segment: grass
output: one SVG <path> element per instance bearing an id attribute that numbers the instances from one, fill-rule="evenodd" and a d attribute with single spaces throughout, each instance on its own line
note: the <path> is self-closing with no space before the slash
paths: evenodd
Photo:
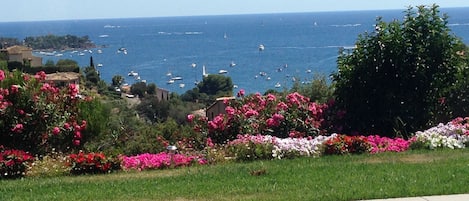
<path id="1" fill-rule="evenodd" d="M 193 200 L 350 200 L 447 194 L 469 193 L 469 150 L 462 150 L 410 151 L 403 153 L 389 153 L 373 155 L 335 156 L 325 156 L 318 158 L 301 158 L 288 160 L 259 161 L 248 163 L 229 163 L 211 166 L 201 166 L 168 170 L 157 170 L 137 172 L 121 172 L 105 175 L 65 176 L 49 177 L 28 177 L 18 180 L 0 180 L 0 200 L 160 200 L 174 200 L 178 201 Z"/>

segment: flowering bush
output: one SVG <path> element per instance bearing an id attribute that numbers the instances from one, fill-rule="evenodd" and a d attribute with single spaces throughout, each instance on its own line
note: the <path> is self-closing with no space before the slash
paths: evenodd
<path id="1" fill-rule="evenodd" d="M 315 157 L 319 156 L 324 152 L 324 148 L 323 143 L 333 136 L 318 136 L 314 138 L 310 137 L 306 138 L 279 138 L 275 139 L 274 148 L 272 152 L 272 156 L 277 159 L 288 158 L 292 158 L 300 156 L 304 156 Z"/>
<path id="2" fill-rule="evenodd" d="M 234 156 L 237 160 L 246 161 L 257 160 L 272 159 L 273 157 L 272 152 L 274 148 L 273 144 L 276 138 L 269 135 L 262 135 L 238 135 L 237 139 L 231 141 L 227 144 L 228 150 L 228 154 Z"/>
<path id="3" fill-rule="evenodd" d="M 21 150 L 9 149 L 5 149 L 0 144 L 0 178 L 15 178 L 24 176 L 30 163 L 32 162 L 34 158 L 29 154 Z"/>
<path id="4" fill-rule="evenodd" d="M 237 160 L 243 160 L 241 161 L 260 159 L 273 159 L 292 158 L 300 156 L 311 156 L 313 157 L 321 155 L 323 151 L 323 142 L 334 136 L 319 136 L 315 138 L 310 137 L 306 138 L 280 138 L 268 135 L 238 135 L 238 138 L 228 143 L 228 149 L 231 154 L 235 156 Z"/>
<path id="5" fill-rule="evenodd" d="M 62 151 L 81 144 L 82 137 L 81 133 L 86 127 L 86 121 L 79 120 L 77 116 L 78 111 L 77 104 L 81 100 L 77 98 L 78 86 L 72 83 L 67 87 L 60 89 L 45 81 L 46 74 L 42 71 L 33 76 L 16 71 L 11 72 L 0 70 L 0 103 L 0 141 L 9 147 L 29 151 L 33 153 L 44 153 L 53 148 Z"/>
<path id="6" fill-rule="evenodd" d="M 113 164 L 112 160 L 107 159 L 103 153 L 85 153 L 81 151 L 77 154 L 70 154 L 68 158 L 67 165 L 71 168 L 70 173 L 75 175 L 82 174 L 87 174 L 106 173 L 112 170 Z"/>
<path id="7" fill-rule="evenodd" d="M 353 136 L 339 135 L 335 135 L 335 136 L 328 139 L 324 142 L 325 146 L 325 154 L 337 154 L 342 155 L 340 154 L 357 153 L 365 153 L 370 152 L 371 148 L 371 145 L 366 137 L 362 136 Z"/>
<path id="8" fill-rule="evenodd" d="M 191 115 L 189 119 L 194 125 L 195 130 L 204 134 L 211 138 L 217 143 L 224 143 L 227 141 L 235 139 L 238 134 L 252 134 L 257 133 L 263 135 L 270 135 L 282 138 L 291 137 L 317 136 L 325 132 L 320 130 L 321 125 L 324 120 L 323 117 L 324 110 L 327 108 L 327 104 L 319 104 L 310 101 L 310 99 L 295 92 L 282 97 L 271 94 L 262 96 L 258 93 L 244 97 L 244 93 L 238 93 L 238 99 L 232 100 L 225 100 L 226 109 L 225 107 L 226 114 L 220 114 L 210 121 L 206 118 L 195 118 Z"/>
<path id="9" fill-rule="evenodd" d="M 392 139 L 387 137 L 383 137 L 376 135 L 371 135 L 366 138 L 371 145 L 371 149 L 370 153 L 391 152 L 401 152 L 405 151 L 409 148 L 410 142 L 404 139 L 400 138 L 396 138 Z"/>
<path id="10" fill-rule="evenodd" d="M 463 118 L 459 117 L 446 124 L 441 123 L 434 127 L 428 129 L 424 131 L 420 131 L 416 132 L 415 136 L 411 139 L 412 141 L 411 147 L 422 147 L 430 149 L 441 148 L 449 148 L 453 149 L 458 148 L 465 148 L 467 143 L 469 142 L 469 117 Z"/>
<path id="11" fill-rule="evenodd" d="M 162 153 L 154 154 L 146 153 L 134 156 L 120 156 L 121 161 L 121 165 L 122 169 L 127 170 L 134 169 L 139 171 L 149 169 L 160 169 L 173 167 L 188 166 L 192 165 L 193 163 L 197 163 L 202 165 L 206 163 L 205 159 L 199 157 L 180 154 L 171 154 L 164 152 L 160 152 Z"/>

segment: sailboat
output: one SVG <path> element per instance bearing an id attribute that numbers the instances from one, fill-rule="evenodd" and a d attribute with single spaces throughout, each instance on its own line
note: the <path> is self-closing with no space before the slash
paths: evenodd
<path id="1" fill-rule="evenodd" d="M 206 68 L 204 64 L 202 67 L 202 71 L 203 77 L 207 77 L 208 75 L 208 73 L 206 73 Z"/>

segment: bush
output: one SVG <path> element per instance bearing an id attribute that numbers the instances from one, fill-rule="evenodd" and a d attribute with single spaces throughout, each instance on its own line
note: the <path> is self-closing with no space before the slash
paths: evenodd
<path id="1" fill-rule="evenodd" d="M 270 135 L 281 138 L 294 137 L 317 136 L 326 132 L 320 129 L 324 120 L 323 114 L 328 105 L 324 104 L 318 104 L 305 97 L 298 93 L 291 93 L 281 97 L 271 94 L 262 97 L 259 93 L 244 97 L 244 91 L 240 91 L 238 99 L 225 101 L 226 109 L 226 114 L 220 114 L 210 121 L 206 118 L 196 117 L 189 115 L 195 130 L 209 137 L 217 143 L 226 143 L 226 141 L 235 139 L 238 134 L 252 134 L 256 133 L 264 135 Z"/>
<path id="2" fill-rule="evenodd" d="M 227 147 L 228 151 L 228 154 L 234 156 L 237 160 L 242 161 L 264 160 L 269 159 L 273 159 L 272 152 L 274 148 L 272 140 L 272 136 L 268 136 L 256 135 L 258 136 L 250 135 L 244 135 L 246 136 L 239 135 L 237 139 L 229 142 Z"/>
<path id="3" fill-rule="evenodd" d="M 17 149 L 28 151 L 34 154 L 42 154 L 48 152 L 54 148 L 58 151 L 68 151 L 82 144 L 82 132 L 86 127 L 86 121 L 78 118 L 78 103 L 83 101 L 77 97 L 79 92 L 77 85 L 73 84 L 63 88 L 58 88 L 48 83 L 44 83 L 45 77 L 45 72 L 40 72 L 34 76 L 22 73 L 18 71 L 11 72 L 0 70 L 0 140 L 6 146 Z"/>
<path id="4" fill-rule="evenodd" d="M 90 174 L 107 173 L 113 170 L 113 168 L 118 167 L 118 165 L 114 165 L 119 162 L 114 162 L 106 158 L 106 156 L 102 153 L 85 153 L 81 151 L 77 154 L 70 154 L 68 158 L 67 165 L 71 168 L 70 173 L 74 175 L 86 174 Z"/>
<path id="5" fill-rule="evenodd" d="M 372 147 L 370 143 L 368 141 L 366 137 L 362 136 L 352 136 L 340 135 L 336 135 L 331 138 L 325 141 L 325 154 L 332 154 L 330 155 L 336 154 L 340 155 L 347 154 L 357 154 L 366 153 L 370 152 Z"/>
<path id="6" fill-rule="evenodd" d="M 467 48 L 462 41 L 451 34 L 447 24 L 448 17 L 439 15 L 438 6 L 434 5 L 430 7 L 422 6 L 408 9 L 402 22 L 396 20 L 389 23 L 384 22 L 378 17 L 374 32 L 360 35 L 353 50 L 342 50 L 338 60 L 338 72 L 333 77 L 336 89 L 337 106 L 345 111 L 345 132 L 350 133 L 356 131 L 368 135 L 376 133 L 382 133 L 392 137 L 397 136 L 410 137 L 410 133 L 430 126 L 442 121 L 448 121 L 454 112 L 461 110 L 468 111 L 468 105 L 462 105 L 458 108 L 448 104 L 456 104 L 457 97 L 462 98 L 460 90 L 465 88 L 457 83 L 463 83 L 466 78 L 460 75 L 467 71 Z M 454 87 L 455 82 L 460 88 Z"/>
<path id="7" fill-rule="evenodd" d="M 24 176 L 26 173 L 27 169 L 31 162 L 33 162 L 34 158 L 28 153 L 21 150 L 9 149 L 4 149 L 4 147 L 0 145 L 0 178 L 16 178 Z"/>

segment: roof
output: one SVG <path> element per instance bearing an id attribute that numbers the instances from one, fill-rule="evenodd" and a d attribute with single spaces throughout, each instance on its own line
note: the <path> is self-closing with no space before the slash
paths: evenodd
<path id="1" fill-rule="evenodd" d="M 56 73 L 47 74 L 46 76 L 46 80 L 49 81 L 68 81 L 75 80 L 79 79 L 80 75 L 79 73 L 71 72 L 58 72 Z"/>
<path id="2" fill-rule="evenodd" d="M 9 54 L 20 54 L 24 51 L 32 51 L 32 49 L 24 46 L 20 46 L 17 45 L 13 46 L 6 48 L 6 50 L 7 50 Z"/>

